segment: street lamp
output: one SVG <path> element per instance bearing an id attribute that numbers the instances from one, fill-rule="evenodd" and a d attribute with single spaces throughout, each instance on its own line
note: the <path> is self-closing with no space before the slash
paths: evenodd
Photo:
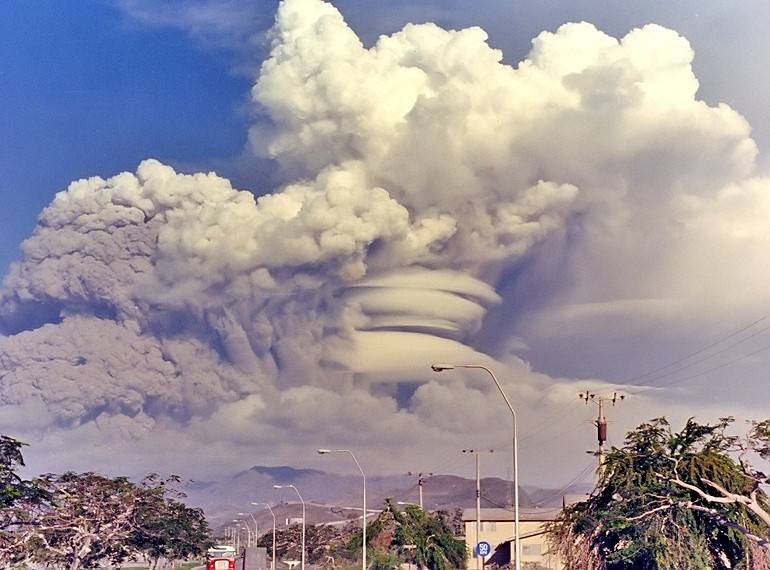
<path id="1" fill-rule="evenodd" d="M 247 513 L 239 512 L 238 515 L 241 516 L 245 516 L 248 514 L 251 518 L 255 526 L 254 529 L 254 545 L 256 545 L 258 538 L 258 525 L 256 519 L 252 513 Z M 249 546 L 251 546 L 251 536 L 247 521 L 243 521 L 246 526 L 249 538 Z"/>
<path id="2" fill-rule="evenodd" d="M 276 558 L 276 517 L 274 512 L 271 507 L 268 503 L 263 503 L 253 502 L 250 504 L 256 506 L 265 505 L 271 513 L 273 520 L 272 548 L 272 559 L 271 570 L 275 570 Z"/>
<path id="3" fill-rule="evenodd" d="M 240 546 L 241 527 L 240 525 L 241 521 L 238 519 L 234 519 L 231 521 L 238 524 L 235 525 L 235 529 L 237 529 L 237 534 L 235 540 L 235 546 L 236 552 L 239 550 Z M 247 527 L 247 536 L 249 536 L 249 531 Z"/>
<path id="4" fill-rule="evenodd" d="M 518 459 L 517 424 L 516 413 L 497 378 L 491 370 L 485 366 L 477 364 L 456 364 L 434 363 L 431 367 L 433 371 L 440 372 L 457 368 L 479 369 L 483 370 L 489 374 L 497 387 L 511 413 L 513 422 L 513 467 L 514 489 L 515 543 L 515 570 L 521 570 L 521 552 L 520 537 L 519 514 L 519 492 Z"/>
<path id="5" fill-rule="evenodd" d="M 302 524 L 301 547 L 301 569 L 304 570 L 305 568 L 305 544 L 306 522 L 306 510 L 305 503 L 301 495 L 296 487 L 292 483 L 287 485 L 274 485 L 273 487 L 276 489 L 291 488 L 295 491 L 299 498 L 302 505 Z"/>
<path id="6" fill-rule="evenodd" d="M 351 450 L 343 449 L 317 449 L 318 454 L 323 455 L 333 453 L 347 453 L 352 457 L 362 476 L 363 480 L 363 503 L 362 526 L 362 570 L 367 570 L 367 511 L 366 488 L 366 477 L 364 472 L 355 456 Z"/>

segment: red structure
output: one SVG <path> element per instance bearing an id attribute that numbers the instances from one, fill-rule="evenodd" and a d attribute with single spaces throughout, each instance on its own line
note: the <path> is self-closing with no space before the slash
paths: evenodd
<path id="1" fill-rule="evenodd" d="M 207 551 L 206 570 L 236 570 L 236 552 L 234 547 L 230 546 L 219 545 L 211 548 Z"/>

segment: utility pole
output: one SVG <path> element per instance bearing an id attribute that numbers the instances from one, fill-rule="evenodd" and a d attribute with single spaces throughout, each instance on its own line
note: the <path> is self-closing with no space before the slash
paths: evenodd
<path id="1" fill-rule="evenodd" d="M 302 524 L 301 547 L 301 570 L 305 570 L 306 550 L 306 505 L 304 500 L 297 487 L 292 484 L 280 485 L 276 484 L 272 486 L 276 489 L 292 488 L 299 498 L 302 506 Z M 366 536 L 364 531 L 364 549 L 366 542 Z M 364 522 L 366 519 L 366 512 L 364 512 Z"/>
<path id="2" fill-rule="evenodd" d="M 362 570 L 367 570 L 368 566 L 367 561 L 367 519 L 368 513 L 366 487 L 366 476 L 361 466 L 353 452 L 347 449 L 338 449 L 334 450 L 330 449 L 318 449 L 317 453 L 321 455 L 337 452 L 349 454 L 352 457 L 362 476 L 363 482 L 363 491 L 362 496 L 363 500 L 362 523 Z"/>
<path id="3" fill-rule="evenodd" d="M 256 506 L 262 505 L 266 506 L 272 516 L 273 522 L 272 545 L 272 549 L 271 570 L 276 570 L 276 517 L 274 512 L 270 504 L 266 503 L 262 503 L 252 502 L 251 505 Z M 259 545 L 255 543 L 255 547 Z"/>
<path id="4" fill-rule="evenodd" d="M 493 453 L 495 450 L 486 450 L 462 449 L 463 453 L 475 454 L 476 478 L 476 526 L 475 533 L 476 537 L 475 541 L 475 545 L 478 545 L 480 541 L 480 503 L 481 499 L 480 486 L 480 453 Z M 482 566 L 482 558 L 475 550 L 474 546 L 474 552 L 476 559 L 476 566 L 477 570 L 481 570 Z"/>
<path id="5" fill-rule="evenodd" d="M 614 392 L 611 396 L 607 395 L 597 395 L 587 391 L 584 393 L 579 393 L 579 398 L 585 401 L 586 405 L 592 402 L 598 406 L 598 416 L 594 423 L 597 428 L 598 450 L 595 452 L 589 452 L 598 456 L 599 460 L 599 474 L 602 471 L 605 459 L 605 449 L 604 444 L 607 439 L 607 421 L 604 412 L 604 407 L 605 403 L 611 403 L 614 407 L 617 402 L 625 399 L 625 395 Z"/>
<path id="6" fill-rule="evenodd" d="M 409 476 L 416 476 L 418 481 L 419 503 L 419 507 L 424 510 L 423 497 L 423 486 L 425 478 L 435 475 L 432 473 L 415 473 L 410 471 L 406 473 Z"/>
<path id="7" fill-rule="evenodd" d="M 241 531 L 240 519 L 233 519 L 232 522 L 235 523 L 235 527 L 237 530 L 237 534 L 234 543 L 234 545 L 237 553 L 239 551 Z M 248 529 L 247 527 L 247 532 L 249 532 Z M 249 537 L 250 539 L 250 534 Z"/>

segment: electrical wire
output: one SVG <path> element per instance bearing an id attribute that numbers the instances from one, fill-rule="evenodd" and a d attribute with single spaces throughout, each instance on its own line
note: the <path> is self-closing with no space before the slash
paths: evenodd
<path id="1" fill-rule="evenodd" d="M 639 394 L 663 386 L 667 386 L 679 383 L 679 380 L 661 384 L 655 381 L 667 378 L 698 365 L 735 347 L 754 338 L 770 329 L 770 325 L 765 326 L 749 335 L 742 338 L 717 351 L 670 371 L 660 374 L 655 374 L 683 363 L 692 358 L 703 353 L 748 330 L 770 317 L 769 313 L 721 337 L 675 360 L 638 375 L 624 379 L 621 383 L 630 384 L 652 375 L 652 377 L 645 381 L 645 385 L 632 393 Z M 707 372 L 707 371 L 693 375 L 696 376 Z"/>
<path id="2" fill-rule="evenodd" d="M 544 427 L 560 423 L 576 410 L 574 402 L 570 400 L 561 404 L 546 417 L 541 419 L 535 426 L 530 427 L 524 432 L 520 436 L 519 440 L 522 441 L 529 439 L 534 435 L 541 432 Z"/>
<path id="3" fill-rule="evenodd" d="M 449 471 L 457 467 L 461 462 L 465 463 L 464 458 L 462 458 L 460 454 L 450 454 L 443 462 L 431 469 L 431 472 L 436 475 L 445 474 Z"/>
<path id="4" fill-rule="evenodd" d="M 742 343 L 747 341 L 770 329 L 770 325 L 742 339 L 730 344 L 724 348 L 708 355 L 696 361 L 683 366 L 664 374 L 652 377 L 646 384 L 652 386 L 656 386 L 660 385 L 655 381 L 670 377 L 688 369 L 703 363 L 715 357 L 725 353 Z"/>
<path id="5" fill-rule="evenodd" d="M 551 493 L 545 497 L 536 502 L 532 501 L 534 506 L 543 506 L 555 498 L 561 496 L 571 487 L 584 479 L 585 477 L 591 470 L 596 468 L 596 464 L 593 460 L 583 469 L 576 476 L 560 489 Z"/>
<path id="6" fill-rule="evenodd" d="M 565 485 L 557 491 L 553 491 L 544 498 L 536 502 L 532 500 L 531 505 L 535 507 L 542 507 L 547 502 L 560 495 L 585 477 L 591 469 L 595 467 L 595 462 L 593 460 Z M 503 509 L 512 512 L 515 510 L 509 505 L 503 505 L 483 494 L 480 494 L 480 497 L 495 507 Z"/>
<path id="7" fill-rule="evenodd" d="M 686 381 L 695 378 L 702 376 L 708 373 L 731 365 L 756 355 L 770 349 L 770 345 L 766 345 L 756 350 L 738 357 L 734 359 L 692 375 L 683 378 L 675 379 L 670 382 L 654 386 L 642 387 L 634 393 L 637 395 L 652 390 L 669 387 Z"/>
<path id="8" fill-rule="evenodd" d="M 720 355 L 770 330 L 770 325 L 766 325 L 748 335 L 738 339 L 726 346 L 691 362 L 687 361 L 705 353 L 729 340 L 738 336 L 770 318 L 769 313 L 727 334 L 716 339 L 681 357 L 640 374 L 624 379 L 621 383 L 628 384 L 647 378 L 646 385 L 624 390 L 631 395 L 639 395 L 652 390 L 666 388 L 704 375 L 708 373 L 731 365 L 770 349 L 770 344 L 702 371 L 680 378 L 675 377 L 666 382 L 658 382 L 671 377 Z M 570 411 L 564 412 L 572 406 L 572 402 L 565 402 L 519 436 L 519 441 L 525 441 L 543 433 L 544 428 L 551 429 L 573 415 L 579 409 L 575 407 Z M 459 463 L 459 457 L 451 456 L 431 471 L 438 474 L 446 473 L 448 469 L 456 467 Z M 582 479 L 593 466 L 593 461 L 557 493 L 562 492 Z M 558 430 L 547 442 L 562 434 L 568 430 Z M 487 501 L 502 508 L 507 507 L 495 503 L 487 497 L 482 497 Z M 549 496 L 536 503 L 541 504 L 553 497 Z M 536 403 L 542 402 L 546 397 L 545 393 Z"/>

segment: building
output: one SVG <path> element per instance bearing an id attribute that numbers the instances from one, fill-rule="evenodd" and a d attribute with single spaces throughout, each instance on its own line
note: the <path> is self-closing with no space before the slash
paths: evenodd
<path id="1" fill-rule="evenodd" d="M 560 570 L 564 567 L 556 556 L 549 552 L 544 531 L 545 523 L 554 520 L 561 511 L 561 507 L 526 508 L 522 507 L 520 511 L 520 536 L 522 559 L 522 567 L 540 570 Z M 512 509 L 494 508 L 482 508 L 480 514 L 479 541 L 491 544 L 491 553 L 483 559 L 481 566 L 495 564 L 500 566 L 507 564 L 512 560 L 511 554 L 514 550 L 514 514 Z M 478 567 L 475 551 L 476 539 L 476 508 L 463 509 L 462 517 L 469 556 L 467 567 L 472 570 Z"/>

